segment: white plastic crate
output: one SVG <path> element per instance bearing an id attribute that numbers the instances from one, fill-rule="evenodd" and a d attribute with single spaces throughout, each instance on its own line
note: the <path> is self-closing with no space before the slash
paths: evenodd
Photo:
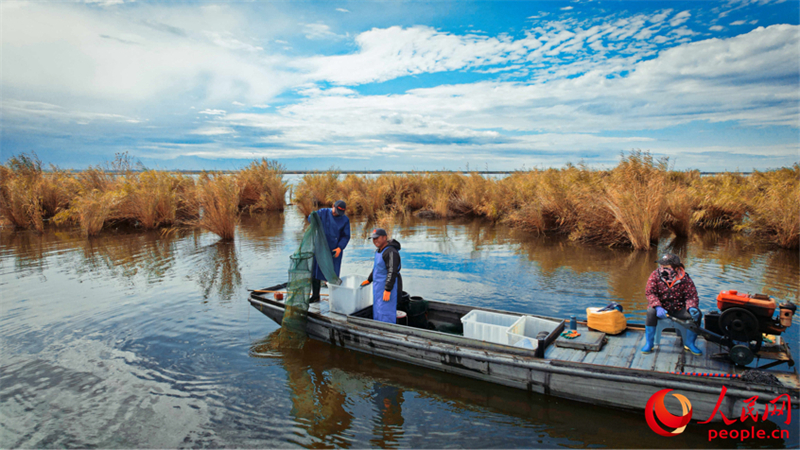
<path id="1" fill-rule="evenodd" d="M 328 284 L 330 309 L 333 312 L 347 315 L 352 314 L 362 309 L 372 305 L 372 284 L 364 286 L 359 285 L 367 278 L 357 275 L 343 276 L 341 285 Z"/>
<path id="2" fill-rule="evenodd" d="M 513 324 L 508 328 L 507 332 L 508 344 L 514 346 L 531 349 L 535 350 L 538 346 L 538 339 L 536 338 L 539 333 L 545 331 L 549 334 L 557 328 L 560 323 L 552 320 L 543 319 L 530 316 L 522 316 Z"/>
<path id="3" fill-rule="evenodd" d="M 507 333 L 508 329 L 520 317 L 517 316 L 478 310 L 473 310 L 461 318 L 464 330 L 464 336 L 470 338 L 501 344 L 508 344 L 508 338 Z"/>

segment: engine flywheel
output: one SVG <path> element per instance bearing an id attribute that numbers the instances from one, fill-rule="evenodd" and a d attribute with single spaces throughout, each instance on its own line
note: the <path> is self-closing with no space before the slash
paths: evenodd
<path id="1" fill-rule="evenodd" d="M 762 335 L 757 318 L 753 313 L 743 308 L 734 307 L 724 310 L 719 318 L 719 326 L 723 333 L 734 341 L 740 343 L 746 343 L 748 348 L 754 353 L 760 350 L 762 343 Z"/>

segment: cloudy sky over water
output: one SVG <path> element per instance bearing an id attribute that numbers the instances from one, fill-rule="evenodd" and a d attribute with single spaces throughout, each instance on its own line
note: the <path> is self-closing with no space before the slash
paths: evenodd
<path id="1" fill-rule="evenodd" d="M 789 166 L 800 159 L 800 3 L 794 0 L 675 1 L 417 2 L 160 2 L 117 0 L 54 2 L 2 1 L 2 127 L 0 159 L 34 150 L 43 161 L 65 168 L 81 168 L 111 160 L 116 152 L 126 152 L 153 168 L 238 169 L 257 158 L 277 159 L 289 169 L 446 169 L 511 170 L 536 167 L 560 167 L 569 162 L 607 168 L 616 164 L 622 151 L 649 150 L 654 156 L 669 156 L 676 169 L 749 170 Z"/>

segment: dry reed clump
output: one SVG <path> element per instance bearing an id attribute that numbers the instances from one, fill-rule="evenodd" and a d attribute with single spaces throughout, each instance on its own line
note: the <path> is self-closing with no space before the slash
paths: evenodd
<path id="1" fill-rule="evenodd" d="M 12 167 L 0 166 L 0 212 L 5 220 L 15 228 L 32 228 L 42 231 L 43 225 L 42 210 L 38 193 L 38 175 L 21 172 L 16 169 Z"/>
<path id="2" fill-rule="evenodd" d="M 453 217 L 464 214 L 463 206 L 459 200 L 459 196 L 465 183 L 463 174 L 447 173 L 428 173 L 417 179 L 421 182 L 423 189 L 423 198 L 425 202 L 423 209 L 431 212 L 434 217 L 445 218 Z"/>
<path id="3" fill-rule="evenodd" d="M 339 173 L 333 171 L 329 172 L 319 172 L 304 175 L 294 191 L 294 202 L 302 214 L 306 216 L 320 207 L 329 206 L 335 201 L 335 195 L 338 190 L 339 180 Z"/>
<path id="4" fill-rule="evenodd" d="M 388 200 L 391 206 L 389 211 L 406 215 L 422 209 L 426 203 L 424 189 L 423 175 L 418 174 L 406 174 L 404 175 L 387 175 L 378 177 L 384 185 L 383 190 L 384 195 Z"/>
<path id="5" fill-rule="evenodd" d="M 664 227 L 672 232 L 678 237 L 688 237 L 692 228 L 692 218 L 698 206 L 697 197 L 691 192 L 691 185 L 699 180 L 700 176 L 700 172 L 696 170 L 683 172 L 671 171 L 667 172 L 666 200 L 667 208 Z"/>
<path id="6" fill-rule="evenodd" d="M 690 185 L 689 190 L 694 197 L 695 207 L 691 220 L 692 226 L 707 229 L 731 229 L 741 224 L 747 212 L 746 208 L 747 200 L 752 193 L 752 186 L 748 183 L 747 178 L 739 174 L 731 173 L 701 177 Z"/>
<path id="7" fill-rule="evenodd" d="M 122 196 L 114 193 L 111 188 L 116 181 L 100 167 L 91 167 L 86 170 L 75 175 L 71 182 L 75 188 L 68 207 L 59 212 L 54 218 L 55 224 L 72 223 L 78 224 L 85 236 L 94 236 L 112 219 L 120 203 Z"/>
<path id="8" fill-rule="evenodd" d="M 44 221 L 49 219 L 67 207 L 74 185 L 66 174 L 55 167 L 51 166 L 52 173 L 45 173 L 41 162 L 34 154 L 29 155 L 23 154 L 10 158 L 5 166 L 0 166 L 0 216 L 7 222 L 16 228 L 33 228 L 42 233 L 44 226 Z"/>
<path id="9" fill-rule="evenodd" d="M 749 212 L 747 219 L 741 228 L 765 237 L 782 248 L 796 249 L 800 247 L 800 164 L 795 163 L 791 169 L 785 168 L 777 171 L 764 173 L 757 172 L 752 177 L 753 190 L 754 194 L 748 203 Z"/>
<path id="10" fill-rule="evenodd" d="M 472 174 L 467 181 L 465 188 L 467 191 L 473 190 L 478 192 L 472 193 L 467 193 L 461 196 L 462 201 L 468 201 L 473 205 L 472 210 L 472 214 L 483 217 L 494 222 L 498 222 L 504 219 L 508 213 L 514 206 L 514 197 L 515 189 L 508 183 L 504 183 L 503 180 L 496 180 L 483 177 L 477 174 Z"/>
<path id="11" fill-rule="evenodd" d="M 151 229 L 175 224 L 182 220 L 189 219 L 197 215 L 188 211 L 191 200 L 183 196 L 193 188 L 193 179 L 181 175 L 151 170 L 138 173 L 129 173 L 119 178 L 113 189 L 122 197 L 115 219 L 122 221 L 127 221 L 135 223 L 147 229 Z"/>
<path id="12" fill-rule="evenodd" d="M 94 236 L 98 234 L 107 222 L 111 221 L 121 202 L 121 198 L 119 194 L 113 191 L 107 192 L 102 192 L 93 188 L 90 192 L 85 192 L 73 199 L 69 209 L 56 216 L 56 220 L 58 223 L 70 221 L 78 222 L 85 236 Z"/>
<path id="13" fill-rule="evenodd" d="M 71 181 L 78 186 L 69 207 L 56 216 L 56 223 L 74 222 L 78 224 L 87 236 L 94 236 L 109 224 L 128 223 L 150 229 L 177 224 L 197 217 L 197 207 L 193 205 L 194 185 L 192 178 L 153 170 L 138 172 L 127 170 L 119 174 L 113 175 L 100 168 L 91 168 L 77 176 Z"/>
<path id="14" fill-rule="evenodd" d="M 236 175 L 241 191 L 238 205 L 240 209 L 247 209 L 251 212 L 284 211 L 286 204 L 285 197 L 289 186 L 283 179 L 283 167 L 276 161 L 271 161 L 263 158 L 259 163 L 255 161 Z"/>
<path id="15" fill-rule="evenodd" d="M 342 198 L 347 204 L 348 213 L 360 214 L 370 217 L 374 217 L 381 211 L 391 206 L 391 202 L 386 196 L 387 188 L 389 180 L 383 179 L 371 179 L 365 176 L 351 175 L 346 176 L 342 181 L 338 182 L 332 202 Z M 321 206 L 328 206 L 331 202 L 324 204 Z"/>
<path id="16" fill-rule="evenodd" d="M 79 225 L 85 236 L 95 236 L 108 223 L 117 219 L 120 205 L 124 199 L 124 194 L 113 191 L 119 182 L 116 176 L 100 166 L 91 166 L 87 169 L 77 173 L 70 179 L 69 183 L 71 187 L 69 205 L 54 216 L 55 224 L 74 223 Z M 116 167 L 122 167 L 121 161 L 128 161 L 126 154 L 118 154 L 114 163 Z"/>
<path id="17" fill-rule="evenodd" d="M 578 231 L 578 203 L 593 187 L 595 174 L 585 169 L 569 166 L 563 170 L 550 169 L 543 171 L 536 170 L 525 172 L 518 172 L 500 182 L 513 195 L 501 194 L 505 201 L 501 203 L 501 208 L 507 211 L 507 222 L 513 226 L 540 234 L 547 232 L 570 234 Z"/>
<path id="18" fill-rule="evenodd" d="M 661 160 L 657 162 L 647 153 L 634 152 L 626 158 L 624 156 L 619 165 L 611 171 L 604 187 L 604 204 L 615 220 L 610 225 L 614 228 L 621 227 L 624 232 L 625 239 L 636 249 L 648 249 L 651 243 L 657 242 L 666 214 L 666 182 L 667 160 Z M 605 237 L 623 233 L 601 233 L 598 240 L 612 245 L 624 243 L 617 239 L 610 241 Z M 596 223 L 597 227 L 603 223 Z"/>
<path id="19" fill-rule="evenodd" d="M 200 217 L 189 223 L 216 234 L 224 241 L 232 240 L 235 234 L 235 230 L 240 218 L 240 211 L 238 207 L 240 201 L 241 187 L 235 177 L 218 174 L 202 174 L 197 184 L 197 191 L 195 200 L 200 211 Z"/>
<path id="20" fill-rule="evenodd" d="M 549 224 L 547 219 L 548 213 L 545 209 L 546 198 L 542 194 L 545 183 L 544 174 L 538 171 L 515 173 L 498 183 L 503 186 L 507 186 L 512 193 L 505 202 L 495 206 L 494 209 L 502 210 L 506 217 L 505 221 L 514 227 L 538 234 L 543 233 L 547 230 L 555 231 Z"/>
<path id="21" fill-rule="evenodd" d="M 515 195 L 504 203 L 507 216 L 506 221 L 513 226 L 538 233 L 553 232 L 565 234 L 575 241 L 596 243 L 604 245 L 630 245 L 637 249 L 646 249 L 657 240 L 666 217 L 665 186 L 667 182 L 666 171 L 666 160 L 656 161 L 647 153 L 633 152 L 623 158 L 619 165 L 610 171 L 591 171 L 586 168 L 569 165 L 563 170 L 554 169 L 516 173 L 499 183 L 508 186 Z"/>
<path id="22" fill-rule="evenodd" d="M 453 197 L 450 202 L 451 215 L 484 215 L 482 206 L 486 204 L 491 195 L 492 188 L 494 181 L 484 177 L 477 173 L 472 173 L 468 175 L 456 174 L 458 180 L 454 185 L 454 190 Z"/>

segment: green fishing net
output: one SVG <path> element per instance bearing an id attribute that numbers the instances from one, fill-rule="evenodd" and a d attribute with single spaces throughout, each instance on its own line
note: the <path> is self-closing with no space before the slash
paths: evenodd
<path id="1" fill-rule="evenodd" d="M 313 274 L 313 265 L 314 257 L 322 273 L 330 284 L 338 285 L 342 282 L 335 271 L 331 252 L 318 214 L 314 211 L 309 217 L 309 226 L 304 234 L 300 245 L 296 252 L 290 256 L 289 279 L 287 290 L 287 296 L 282 323 L 282 343 L 292 347 L 301 347 L 306 337 L 305 326 L 311 291 L 312 291 L 311 281 Z"/>

